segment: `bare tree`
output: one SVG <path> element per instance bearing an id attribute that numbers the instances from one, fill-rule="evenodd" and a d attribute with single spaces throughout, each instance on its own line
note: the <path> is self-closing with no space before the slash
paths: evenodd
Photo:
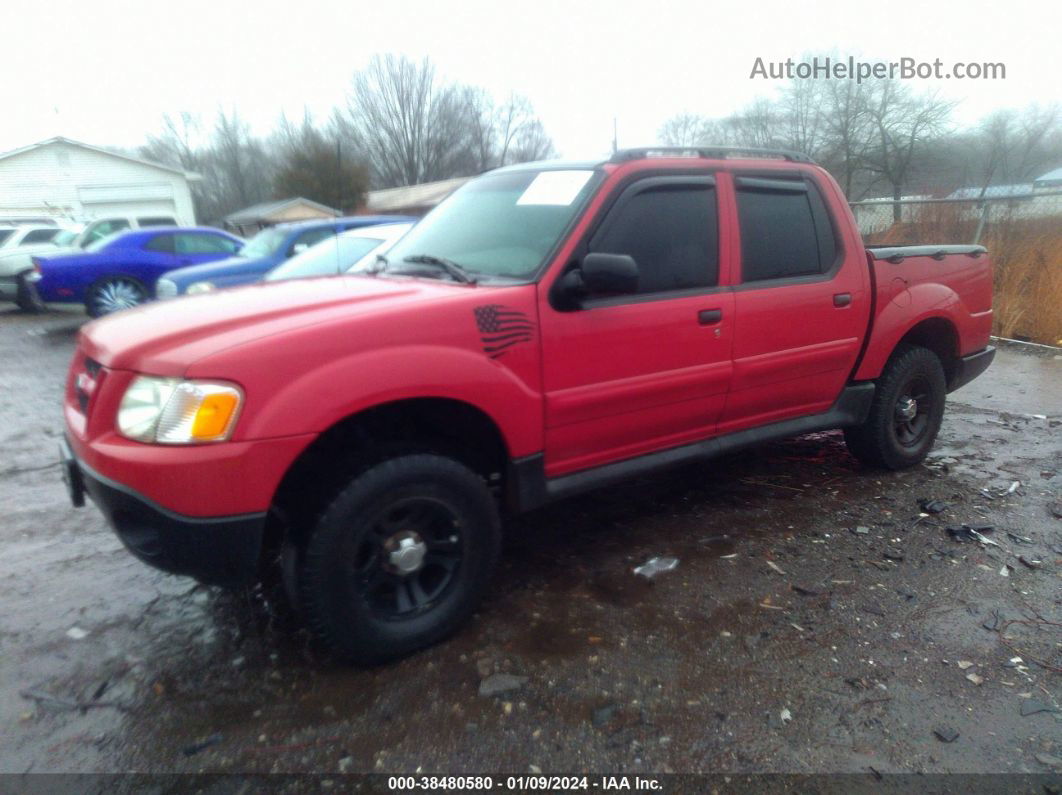
<path id="1" fill-rule="evenodd" d="M 721 142 L 708 140 L 709 136 L 709 131 L 716 122 L 703 116 L 690 113 L 683 113 L 666 120 L 658 132 L 658 137 L 663 144 L 670 146 L 694 146 Z"/>
<path id="2" fill-rule="evenodd" d="M 928 143 L 944 133 L 954 104 L 933 93 L 916 95 L 896 80 L 884 80 L 877 84 L 868 104 L 868 112 L 874 129 L 874 145 L 867 155 L 868 169 L 881 176 L 890 186 L 897 203 L 893 205 L 894 222 L 900 222 L 901 206 L 898 202 L 908 181 L 914 157 Z"/>
<path id="3" fill-rule="evenodd" d="M 355 151 L 344 152 L 343 140 L 336 136 L 336 128 L 331 125 L 321 130 L 316 126 L 311 115 L 306 110 L 301 125 L 296 126 L 283 114 L 273 137 L 273 144 L 275 148 L 276 172 L 273 178 L 273 193 L 277 198 L 304 197 L 341 210 L 358 206 L 368 186 L 368 170 L 359 160 Z"/>
<path id="4" fill-rule="evenodd" d="M 376 180 L 383 187 L 412 184 L 441 179 L 454 175 L 467 148 L 466 107 L 457 88 L 441 81 L 430 61 L 426 59 L 417 64 L 407 58 L 390 55 L 374 56 L 366 69 L 355 74 L 348 103 L 348 114 L 352 126 L 361 140 L 372 163 Z"/>

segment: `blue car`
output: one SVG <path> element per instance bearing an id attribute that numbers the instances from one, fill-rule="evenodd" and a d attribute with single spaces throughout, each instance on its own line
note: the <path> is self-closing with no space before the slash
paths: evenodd
<path id="1" fill-rule="evenodd" d="M 306 250 L 328 237 L 350 229 L 388 223 L 411 222 L 417 220 L 408 216 L 386 215 L 370 216 L 366 215 L 316 221 L 285 223 L 262 230 L 236 256 L 210 264 L 180 268 L 163 275 L 156 284 L 156 294 L 160 299 L 205 292 L 258 281 L 269 271 L 292 256 Z"/>
<path id="2" fill-rule="evenodd" d="M 176 268 L 207 263 L 231 257 L 242 249 L 246 241 L 221 230 L 207 227 L 151 227 L 134 231 L 122 232 L 101 238 L 78 252 L 34 257 L 36 291 L 43 302 L 84 303 L 87 313 L 94 318 L 143 303 L 153 297 L 153 286 L 160 275 Z"/>

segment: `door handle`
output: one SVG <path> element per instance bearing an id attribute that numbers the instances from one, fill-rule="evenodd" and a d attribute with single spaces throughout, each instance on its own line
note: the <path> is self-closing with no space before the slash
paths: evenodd
<path id="1" fill-rule="evenodd" d="M 698 313 L 698 320 L 701 325 L 712 325 L 720 322 L 722 318 L 722 309 L 709 309 L 707 310 L 700 310 Z"/>
<path id="2" fill-rule="evenodd" d="M 835 307 L 839 308 L 848 307 L 851 303 L 851 293 L 840 293 L 833 296 L 833 303 Z"/>

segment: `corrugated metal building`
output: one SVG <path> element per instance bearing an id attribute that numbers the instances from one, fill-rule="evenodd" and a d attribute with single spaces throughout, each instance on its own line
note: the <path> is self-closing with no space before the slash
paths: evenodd
<path id="1" fill-rule="evenodd" d="M 257 204 L 235 212 L 225 217 L 222 222 L 225 227 L 245 236 L 252 235 L 262 229 L 279 223 L 297 221 L 339 217 L 341 213 L 335 209 L 303 197 L 298 197 Z"/>
<path id="2" fill-rule="evenodd" d="M 373 214 L 396 214 L 419 215 L 425 214 L 455 190 L 469 181 L 472 177 L 459 177 L 451 179 L 428 183 L 371 191 L 366 194 L 366 200 L 361 212 Z"/>
<path id="3" fill-rule="evenodd" d="M 172 216 L 181 224 L 193 225 L 196 219 L 188 182 L 198 179 L 198 175 L 61 137 L 58 137 L 0 154 L 0 217 L 15 219 L 49 217 L 87 221 L 107 215 L 151 215 Z"/>

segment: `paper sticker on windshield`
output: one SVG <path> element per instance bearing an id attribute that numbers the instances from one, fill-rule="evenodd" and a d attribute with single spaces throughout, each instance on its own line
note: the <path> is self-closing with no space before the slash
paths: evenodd
<path id="1" fill-rule="evenodd" d="M 517 201 L 517 205 L 548 205 L 567 206 L 571 204 L 592 175 L 593 171 L 573 170 L 543 172 L 537 175 Z"/>

